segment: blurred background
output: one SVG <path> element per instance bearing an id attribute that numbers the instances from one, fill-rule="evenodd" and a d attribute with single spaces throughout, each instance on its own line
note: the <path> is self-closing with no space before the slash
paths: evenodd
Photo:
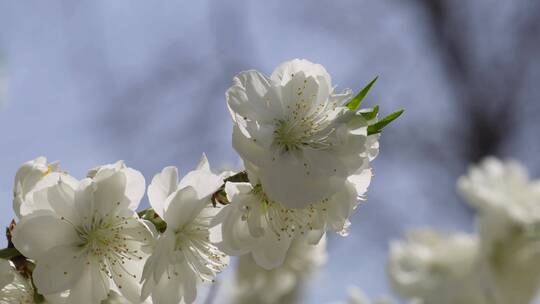
<path id="1" fill-rule="evenodd" d="M 432 0 L 248 1 L 76 1 L 55 1 L 0 1 L 0 199 L 0 222 L 5 226 L 13 216 L 11 205 L 13 176 L 21 164 L 40 155 L 60 161 L 62 168 L 81 178 L 93 166 L 122 159 L 129 165 L 142 171 L 148 180 L 164 166 L 177 165 L 183 173 L 193 168 L 204 151 L 214 168 L 238 167 L 239 160 L 231 146 L 231 124 L 224 95 L 235 74 L 245 69 L 257 69 L 269 75 L 280 62 L 294 58 L 305 58 L 324 65 L 332 76 L 334 84 L 358 90 L 376 75 L 381 76 L 364 103 L 369 106 L 380 104 L 384 115 L 399 108 L 406 108 L 405 114 L 383 132 L 380 157 L 374 163 L 375 176 L 368 193 L 368 201 L 356 211 L 350 237 L 328 236 L 329 262 L 312 281 L 304 296 L 304 303 L 327 303 L 345 298 L 348 285 L 357 285 L 374 297 L 390 293 L 384 269 L 389 240 L 400 238 L 405 230 L 421 226 L 433 226 L 444 231 L 473 231 L 473 212 L 455 193 L 455 179 L 465 172 L 468 165 L 489 154 L 523 161 L 534 177 L 540 175 L 540 2 L 531 0 L 482 0 L 472 1 Z"/>

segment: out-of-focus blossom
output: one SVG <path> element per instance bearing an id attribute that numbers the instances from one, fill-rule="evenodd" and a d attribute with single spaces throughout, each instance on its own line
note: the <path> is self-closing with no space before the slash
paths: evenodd
<path id="1" fill-rule="evenodd" d="M 514 161 L 502 161 L 491 157 L 484 160 L 477 166 L 471 167 L 468 175 L 460 178 L 458 182 L 458 188 L 468 203 L 480 209 L 477 223 L 478 231 L 481 242 L 481 258 L 483 275 L 490 295 L 497 301 L 501 303 L 530 303 L 540 286 L 540 181 L 530 179 L 526 170 L 522 165 Z"/>
<path id="2" fill-rule="evenodd" d="M 218 210 L 211 205 L 211 195 L 218 190 L 223 183 L 223 177 L 212 173 L 207 160 L 204 155 L 196 170 L 190 172 L 178 183 L 178 170 L 174 167 L 167 167 L 154 177 L 148 191 L 151 206 L 164 220 L 167 224 L 166 232 L 159 236 L 155 250 L 145 265 L 143 275 L 144 284 L 142 296 L 143 300 L 150 295 L 154 303 L 191 303 L 195 301 L 197 294 L 197 282 L 213 281 L 217 273 L 221 271 L 228 263 L 228 257 L 210 242 L 210 221 Z"/>
<path id="3" fill-rule="evenodd" d="M 127 183 L 131 179 L 125 170 L 102 169 L 97 171 L 93 177 L 78 181 L 71 177 L 62 176 L 51 186 L 42 189 L 34 193 L 34 203 L 42 208 L 22 217 L 13 232 L 13 242 L 16 248 L 27 257 L 36 262 L 33 278 L 38 291 L 43 294 L 52 294 L 68 291 L 67 303 L 98 303 L 107 298 L 110 290 L 116 290 L 135 304 L 139 302 L 141 286 L 139 282 L 143 265 L 150 252 L 153 237 L 147 225 L 139 219 L 135 209 L 139 203 L 129 194 L 144 191 L 144 183 Z M 143 187 L 143 189 L 125 189 L 129 188 Z"/>
<path id="4" fill-rule="evenodd" d="M 409 232 L 405 240 L 393 241 L 390 246 L 390 253 L 387 270 L 391 285 L 394 291 L 401 296 L 411 300 L 416 299 L 421 300 L 423 304 L 486 304 L 491 303 L 485 298 L 483 286 L 478 283 L 476 264 L 479 252 L 479 242 L 474 236 L 463 234 L 443 235 L 428 229 L 423 229 Z"/>
<path id="5" fill-rule="evenodd" d="M 312 203 L 328 199 L 340 191 L 347 180 L 354 182 L 354 176 L 363 174 L 364 170 L 369 167 L 370 156 L 376 155 L 372 150 L 378 147 L 377 136 L 371 136 L 368 142 L 367 121 L 346 106 L 351 97 L 351 91 L 336 92 L 332 85 L 330 76 L 323 66 L 304 60 L 295 59 L 283 63 L 268 77 L 254 70 L 243 72 L 235 77 L 233 86 L 227 91 L 227 99 L 234 123 L 233 136 L 233 146 L 248 166 L 258 167 L 260 181 L 269 199 L 280 203 L 287 208 L 306 208 Z"/>
<path id="6" fill-rule="evenodd" d="M 496 215 L 480 215 L 477 222 L 482 249 L 480 258 L 484 277 L 490 293 L 498 303 L 505 303 L 526 304 L 530 303 L 537 293 L 540 287 L 540 236 L 528 234 L 528 227 L 509 222 L 507 218 Z"/>
<path id="7" fill-rule="evenodd" d="M 271 270 L 267 270 L 258 266 L 250 255 L 244 255 L 239 258 L 236 273 L 236 285 L 233 303 L 244 304 L 258 303 L 263 304 L 277 304 L 296 303 L 301 290 L 318 268 L 322 266 L 326 261 L 326 241 L 324 236 L 318 245 L 310 245 L 305 240 L 301 239 L 294 240 L 282 266 Z"/>
<path id="8" fill-rule="evenodd" d="M 540 220 L 540 181 L 534 180 L 530 180 L 527 171 L 522 165 L 515 161 L 502 161 L 493 157 L 488 157 L 479 164 L 470 168 L 468 175 L 460 177 L 458 181 L 458 189 L 467 202 L 478 209 L 482 213 L 498 213 L 510 217 L 512 221 L 517 221 L 524 224 L 533 223 Z"/>

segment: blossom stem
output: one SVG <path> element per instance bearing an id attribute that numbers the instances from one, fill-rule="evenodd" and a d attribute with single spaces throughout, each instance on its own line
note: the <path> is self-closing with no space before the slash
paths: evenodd
<path id="1" fill-rule="evenodd" d="M 158 231 L 162 233 L 166 230 L 167 226 L 166 222 L 151 208 L 147 208 L 138 212 L 139 217 L 146 220 L 150 221 L 155 226 Z"/>

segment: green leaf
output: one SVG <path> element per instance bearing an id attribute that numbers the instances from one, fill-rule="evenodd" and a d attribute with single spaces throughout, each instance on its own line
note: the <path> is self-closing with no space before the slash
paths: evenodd
<path id="1" fill-rule="evenodd" d="M 372 125 L 368 126 L 368 135 L 371 135 L 379 133 L 384 127 L 399 117 L 404 111 L 404 109 L 395 112 L 385 117 Z"/>
<path id="2" fill-rule="evenodd" d="M 228 177 L 223 181 L 225 182 L 249 182 L 248 176 L 246 171 L 242 171 Z"/>
<path id="3" fill-rule="evenodd" d="M 166 222 L 160 219 L 158 220 L 151 220 L 151 221 L 154 225 L 155 226 L 157 231 L 161 233 L 164 233 L 166 231 L 167 227 L 167 226 Z"/>
<path id="4" fill-rule="evenodd" d="M 18 256 L 21 255 L 19 251 L 15 248 L 7 248 L 0 250 L 0 258 L 8 260 Z"/>
<path id="5" fill-rule="evenodd" d="M 152 219 L 157 216 L 158 217 L 159 217 L 152 208 L 148 208 L 143 210 L 142 210 L 138 212 L 139 217 L 143 218 L 144 219 L 148 219 L 146 220 Z"/>
<path id="6" fill-rule="evenodd" d="M 373 119 L 376 118 L 377 115 L 379 111 L 379 107 L 377 104 L 371 111 L 365 112 L 360 112 L 361 115 L 368 121 Z"/>
<path id="7" fill-rule="evenodd" d="M 146 220 L 151 222 L 155 226 L 157 231 L 161 233 L 165 232 L 167 225 L 165 221 L 159 217 L 159 216 L 153 209 L 149 208 L 138 212 L 139 217 Z"/>
<path id="8" fill-rule="evenodd" d="M 367 85 L 352 99 L 347 103 L 347 107 L 351 110 L 357 110 L 361 104 L 362 101 L 365 97 L 373 85 L 377 80 L 379 76 L 377 76 Z"/>

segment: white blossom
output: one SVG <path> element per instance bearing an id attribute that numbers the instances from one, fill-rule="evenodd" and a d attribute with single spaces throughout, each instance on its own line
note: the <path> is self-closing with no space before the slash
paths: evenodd
<path id="1" fill-rule="evenodd" d="M 207 160 L 204 155 L 196 170 L 190 172 L 178 183 L 178 170 L 174 167 L 167 167 L 154 177 L 149 187 L 148 192 L 150 203 L 156 212 L 167 224 L 167 230 L 159 236 L 155 250 L 145 265 L 143 275 L 144 284 L 142 298 L 146 298 L 151 294 L 154 303 L 194 303 L 197 293 L 197 281 L 213 281 L 214 277 L 228 264 L 228 257 L 210 243 L 210 221 L 217 211 L 211 204 L 211 196 L 223 183 L 223 176 L 212 174 Z"/>
<path id="2" fill-rule="evenodd" d="M 363 117 L 345 107 L 351 96 L 351 91 L 336 92 L 332 85 L 330 76 L 322 66 L 308 61 L 295 59 L 283 63 L 268 77 L 254 70 L 242 72 L 234 78 L 234 84 L 227 92 L 227 99 L 234 123 L 233 136 L 233 146 L 247 165 L 259 168 L 261 182 L 269 199 L 279 202 L 289 208 L 305 208 L 309 205 L 329 198 L 341 190 L 345 181 L 351 180 L 369 166 L 370 156 L 377 155 L 367 147 L 378 149 L 377 136 L 367 136 L 367 123 Z"/>
<path id="3" fill-rule="evenodd" d="M 38 203 L 34 202 L 34 196 L 35 192 L 48 187 L 56 183 L 61 176 L 65 182 L 70 183 L 77 182 L 64 172 L 60 172 L 58 168 L 59 163 L 55 162 L 48 164 L 46 157 L 39 157 L 23 164 L 16 173 L 13 190 L 13 209 L 18 218 L 39 209 L 47 209 L 49 206 L 42 206 Z"/>
<path id="4" fill-rule="evenodd" d="M 104 165 L 96 167 L 88 171 L 87 177 L 92 178 L 96 178 L 96 176 L 103 175 L 112 174 L 118 172 L 122 172 L 124 175 L 126 180 L 125 195 L 131 203 L 128 208 L 135 210 L 138 207 L 139 203 L 144 195 L 145 191 L 145 180 L 142 174 L 138 171 L 125 165 L 124 161 L 120 160 L 115 163 L 111 164 Z"/>
<path id="5" fill-rule="evenodd" d="M 317 244 L 324 233 L 328 230 L 333 230 L 343 235 L 347 235 L 350 223 L 348 219 L 358 203 L 358 188 L 366 189 L 371 179 L 371 171 L 367 170 L 356 179 L 356 184 L 344 182 L 340 190 L 329 198 L 311 204 L 303 208 L 292 209 L 279 202 L 270 199 L 257 178 L 257 172 L 252 168 L 248 168 L 250 183 L 245 182 L 239 183 L 226 182 L 225 191 L 230 204 L 224 207 L 213 221 L 213 225 L 217 225 L 221 231 L 221 239 L 216 241 L 219 248 L 228 254 L 237 256 L 251 253 L 256 263 L 263 268 L 270 269 L 280 266 L 283 262 L 291 243 L 294 238 L 305 238 L 311 244 Z"/>
<path id="6" fill-rule="evenodd" d="M 135 211 L 140 201 L 133 201 L 132 193 L 140 193 L 142 189 L 133 189 L 140 186 L 144 189 L 144 180 L 140 183 L 129 183 L 129 174 L 124 170 L 103 169 L 96 171 L 92 178 L 86 178 L 78 182 L 73 177 L 60 176 L 55 184 L 35 192 L 33 202 L 42 208 L 24 216 L 16 226 L 13 233 L 13 242 L 18 250 L 37 264 L 32 276 L 38 291 L 43 294 L 51 294 L 68 291 L 67 303 L 98 303 L 106 298 L 111 290 L 116 290 L 135 304 L 139 302 L 141 286 L 139 282 L 143 264 L 150 252 L 153 237 L 147 225 L 139 219 Z"/>
<path id="7" fill-rule="evenodd" d="M 460 177 L 458 181 L 458 189 L 467 202 L 473 206 L 479 209 L 481 213 L 489 212 L 502 214 L 522 223 L 533 223 L 540 220 L 540 181 L 530 180 L 527 171 L 522 165 L 515 161 L 502 161 L 492 157 L 487 157 L 479 165 L 470 167 L 468 175 Z"/>
<path id="8" fill-rule="evenodd" d="M 527 226 L 517 225 L 498 214 L 492 215 L 479 215 L 477 222 L 478 229 L 481 240 L 481 262 L 483 274 L 490 292 L 496 303 L 529 304 L 537 293 L 540 286 L 540 235 L 528 235 Z"/>
<path id="9" fill-rule="evenodd" d="M 242 304 L 260 303 L 261 304 L 274 304 L 297 303 L 297 298 L 301 290 L 315 271 L 325 263 L 327 258 L 326 251 L 326 239 L 324 236 L 317 245 L 311 245 L 302 239 L 298 239 L 294 240 L 282 266 L 269 270 L 262 268 L 256 264 L 251 255 L 244 255 L 239 257 L 235 275 L 236 275 L 235 297 L 233 303 Z"/>
<path id="10" fill-rule="evenodd" d="M 470 167 L 468 175 L 461 177 L 458 182 L 458 188 L 468 203 L 479 208 L 480 212 L 477 221 L 478 232 L 481 240 L 481 252 L 482 270 L 487 282 L 491 295 L 497 303 L 529 303 L 535 295 L 540 284 L 540 181 L 530 179 L 526 169 L 516 161 L 503 161 L 490 157 L 483 160 L 479 165 Z"/>
<path id="11" fill-rule="evenodd" d="M 465 234 L 442 235 L 429 229 L 422 229 L 408 233 L 406 239 L 401 241 L 393 241 L 390 246 L 390 253 L 387 270 L 391 285 L 394 291 L 401 296 L 408 299 L 419 299 L 424 304 L 486 304 L 491 302 L 487 301 L 484 289 L 475 275 L 478 271 L 476 264 L 479 252 L 479 242 L 474 236 Z"/>

